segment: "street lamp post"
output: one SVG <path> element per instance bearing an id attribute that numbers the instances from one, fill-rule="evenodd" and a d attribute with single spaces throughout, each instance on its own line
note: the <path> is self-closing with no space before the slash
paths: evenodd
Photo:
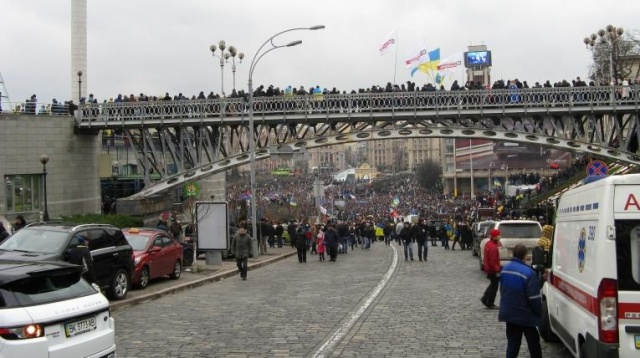
<path id="1" fill-rule="evenodd" d="M 226 41 L 222 40 L 218 42 L 218 46 L 212 45 L 210 47 L 210 51 L 212 52 L 212 56 L 219 58 L 220 62 L 221 74 L 221 96 L 224 97 L 224 85 L 223 72 L 224 66 L 227 61 L 231 56 L 232 62 L 233 84 L 233 88 L 235 91 L 235 76 L 236 68 L 235 57 L 238 56 L 240 64 L 244 57 L 244 53 L 238 53 L 236 48 L 234 46 L 230 46 L 226 53 L 225 50 L 227 47 L 225 42 Z M 219 48 L 220 51 L 220 55 L 216 54 L 216 52 Z"/>
<path id="2" fill-rule="evenodd" d="M 44 191 L 44 209 L 43 220 L 45 221 L 49 221 L 48 205 L 47 198 L 47 175 L 46 164 L 48 163 L 49 159 L 48 155 L 44 154 L 40 156 L 40 161 L 43 165 Z"/>
<path id="3" fill-rule="evenodd" d="M 82 103 L 81 102 L 82 96 L 82 88 L 81 90 L 82 78 L 83 73 L 82 71 L 78 71 L 77 73 L 78 79 L 78 104 Z"/>
<path id="4" fill-rule="evenodd" d="M 306 28 L 293 28 L 282 31 L 268 38 L 259 48 L 256 52 L 251 62 L 249 71 L 248 82 L 248 96 L 249 118 L 249 136 L 248 134 L 250 150 L 250 183 L 251 199 L 250 203 L 251 209 L 252 235 L 257 235 L 256 219 L 257 213 L 256 203 L 255 180 L 255 131 L 254 127 L 253 90 L 252 78 L 255 67 L 261 58 L 268 53 L 279 48 L 295 46 L 301 44 L 303 41 L 294 41 L 284 45 L 277 45 L 273 42 L 276 37 L 287 32 L 299 30 L 314 30 L 323 29 L 325 25 L 317 25 Z M 271 44 L 270 48 L 261 53 L 263 49 L 267 44 Z"/>
<path id="5" fill-rule="evenodd" d="M 232 61 L 232 69 L 233 87 L 233 91 L 235 91 L 236 87 L 235 79 L 236 67 L 236 63 L 235 59 L 237 55 L 239 62 L 237 63 L 242 63 L 242 61 L 244 57 L 244 53 L 240 52 L 239 54 L 234 46 L 230 46 L 229 51 Z"/>
<path id="6" fill-rule="evenodd" d="M 609 69 L 610 81 L 612 85 L 616 85 L 616 74 L 614 70 L 613 59 L 614 52 L 617 52 L 617 42 L 622 36 L 625 30 L 621 27 L 615 27 L 612 25 L 607 25 L 605 29 L 598 30 L 597 35 L 594 33 L 589 36 L 584 38 L 583 41 L 587 48 L 591 48 L 593 50 L 598 44 L 597 40 L 600 39 L 599 44 L 607 44 L 609 47 Z M 596 77 L 598 72 L 598 65 L 596 62 Z M 595 59 L 595 52 L 594 54 L 594 61 Z"/>

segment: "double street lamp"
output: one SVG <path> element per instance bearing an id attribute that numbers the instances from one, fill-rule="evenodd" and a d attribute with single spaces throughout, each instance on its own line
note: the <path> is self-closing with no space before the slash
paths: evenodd
<path id="1" fill-rule="evenodd" d="M 609 48 L 609 72 L 611 84 L 615 85 L 616 79 L 613 61 L 614 63 L 613 54 L 618 52 L 618 40 L 622 38 L 625 30 L 621 27 L 615 27 L 612 25 L 607 25 L 605 29 L 598 30 L 597 35 L 593 32 L 590 36 L 583 39 L 584 44 L 593 51 L 600 44 L 604 45 L 605 43 Z M 596 53 L 594 53 L 596 77 L 599 69 L 598 62 L 596 59 Z"/>
<path id="2" fill-rule="evenodd" d="M 221 71 L 221 96 L 225 97 L 224 96 L 224 88 L 223 69 L 225 64 L 231 56 L 232 62 L 233 84 L 233 88 L 235 91 L 235 81 L 236 63 L 235 61 L 236 55 L 239 59 L 239 63 L 241 63 L 244 57 L 244 53 L 238 53 L 236 48 L 234 46 L 230 46 L 226 53 L 225 50 L 227 47 L 225 42 L 226 41 L 222 40 L 218 42 L 218 46 L 212 45 L 210 47 L 210 51 L 212 52 L 212 56 L 219 58 Z M 220 50 L 220 54 L 215 54 L 218 49 Z"/>
<path id="3" fill-rule="evenodd" d="M 46 164 L 48 163 L 49 159 L 48 155 L 44 154 L 42 155 L 41 155 L 39 160 L 43 164 L 43 168 L 44 200 L 44 208 L 43 221 L 49 221 L 48 205 L 47 198 L 47 175 Z"/>
<path id="4" fill-rule="evenodd" d="M 255 131 L 254 126 L 253 89 L 252 78 L 256 65 L 263 56 L 276 49 L 295 46 L 303 42 L 299 40 L 283 45 L 277 45 L 273 42 L 276 37 L 282 34 L 293 31 L 302 30 L 315 30 L 324 29 L 325 25 L 317 25 L 310 27 L 292 28 L 280 32 L 267 39 L 259 48 L 256 52 L 251 62 L 249 71 L 248 82 L 248 96 L 249 118 L 249 135 L 248 135 L 250 150 L 250 186 L 251 198 L 250 203 L 251 209 L 252 235 L 257 238 L 257 227 L 256 222 L 257 212 L 256 203 L 257 199 L 255 189 Z M 270 47 L 264 51 L 261 50 L 270 43 Z"/>

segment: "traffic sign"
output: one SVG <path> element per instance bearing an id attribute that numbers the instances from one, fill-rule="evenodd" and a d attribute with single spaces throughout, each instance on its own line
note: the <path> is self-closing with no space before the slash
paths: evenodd
<path id="1" fill-rule="evenodd" d="M 587 166 L 587 175 L 590 176 L 607 176 L 608 174 L 608 167 L 606 163 L 600 160 L 592 160 Z"/>

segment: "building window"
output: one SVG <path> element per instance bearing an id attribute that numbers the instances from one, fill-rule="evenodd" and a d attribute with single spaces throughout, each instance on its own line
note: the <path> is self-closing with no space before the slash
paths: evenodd
<path id="1" fill-rule="evenodd" d="M 5 177 L 6 208 L 7 212 L 31 212 L 43 210 L 44 195 L 43 190 L 43 178 L 41 174 L 28 174 L 24 175 L 9 175 Z"/>

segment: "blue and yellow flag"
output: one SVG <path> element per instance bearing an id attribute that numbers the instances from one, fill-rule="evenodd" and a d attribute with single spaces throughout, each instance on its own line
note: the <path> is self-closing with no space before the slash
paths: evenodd
<path id="1" fill-rule="evenodd" d="M 416 67 L 411 69 L 411 76 L 413 76 L 416 71 L 420 70 L 426 74 L 430 74 L 432 72 L 438 72 L 438 66 L 440 62 L 440 48 L 438 48 L 428 52 L 428 57 L 427 61 L 422 63 Z"/>

